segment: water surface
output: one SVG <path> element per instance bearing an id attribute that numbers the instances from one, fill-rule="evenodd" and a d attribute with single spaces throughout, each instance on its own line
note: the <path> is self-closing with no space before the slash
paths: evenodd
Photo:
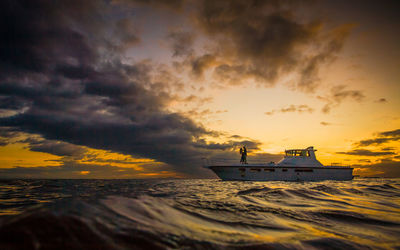
<path id="1" fill-rule="evenodd" d="M 224 182 L 216 179 L 196 180 L 0 180 L 0 248 L 23 248 L 44 249 L 53 248 L 76 249 L 88 248 L 107 249 L 121 249 L 144 248 L 148 249 L 183 248 L 209 249 L 255 247 L 278 249 L 337 249 L 400 248 L 400 179 L 376 179 L 358 178 L 352 181 L 292 182 Z"/>

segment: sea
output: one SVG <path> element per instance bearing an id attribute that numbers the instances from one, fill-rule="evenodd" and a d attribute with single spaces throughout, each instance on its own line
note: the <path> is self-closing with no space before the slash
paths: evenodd
<path id="1" fill-rule="evenodd" d="M 213 179 L 103 180 L 69 180 L 63 179 L 41 180 L 0 180 L 0 249 L 400 249 L 400 179 L 376 178 L 356 178 L 350 181 L 290 182 L 259 182 L 225 181 Z"/>

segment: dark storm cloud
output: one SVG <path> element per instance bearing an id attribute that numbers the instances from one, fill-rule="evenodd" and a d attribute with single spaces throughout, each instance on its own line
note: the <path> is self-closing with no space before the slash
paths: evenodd
<path id="1" fill-rule="evenodd" d="M 127 18 L 123 18 L 116 22 L 115 26 L 114 37 L 118 38 L 118 41 L 114 41 L 118 44 L 117 47 L 120 50 L 125 50 L 140 43 L 140 39 L 137 33 L 138 33 L 137 29 L 133 23 L 133 21 Z"/>
<path id="2" fill-rule="evenodd" d="M 399 141 L 400 139 L 400 129 L 398 129 L 396 130 L 386 131 L 378 133 L 376 137 L 374 138 L 362 140 L 358 142 L 354 143 L 356 144 L 354 145 L 361 146 L 379 145 L 392 141 Z"/>
<path id="3" fill-rule="evenodd" d="M 20 133 L 20 132 L 15 129 L 16 128 L 8 127 L 0 127 L 0 137 L 11 139 L 16 137 L 21 134 Z"/>
<path id="4" fill-rule="evenodd" d="M 214 55 L 208 54 L 207 54 L 194 58 L 191 62 L 191 70 L 194 76 L 198 77 L 202 77 L 204 73 L 204 71 L 214 64 L 216 59 Z"/>
<path id="5" fill-rule="evenodd" d="M 232 140 L 225 143 L 211 143 L 205 144 L 207 143 L 203 140 L 199 140 L 197 146 L 209 149 L 217 149 L 228 150 L 240 148 L 240 147 L 245 146 L 249 149 L 256 150 L 260 150 L 259 145 L 260 147 L 261 143 L 257 141 L 245 140 L 238 141 L 234 141 Z"/>
<path id="6" fill-rule="evenodd" d="M 226 164 L 227 163 L 236 164 L 239 162 L 240 156 L 239 149 L 241 145 L 236 149 L 238 150 L 230 151 L 220 151 L 212 157 L 209 159 L 209 163 L 217 164 L 220 163 Z M 270 162 L 276 162 L 282 159 L 283 158 L 281 154 L 258 153 L 253 153 L 252 151 L 254 150 L 248 148 L 248 152 L 249 154 L 247 159 L 249 164 L 264 164 Z"/>
<path id="7" fill-rule="evenodd" d="M 59 156 L 72 157 L 76 157 L 81 158 L 87 151 L 88 150 L 83 147 L 72 144 L 60 141 L 56 141 L 41 139 L 34 138 L 32 137 L 18 142 L 22 143 L 26 143 L 28 144 L 28 148 L 32 151 L 47 153 Z"/>
<path id="8" fill-rule="evenodd" d="M 264 113 L 267 115 L 272 115 L 276 113 L 291 113 L 295 112 L 300 113 L 311 113 L 315 110 L 307 105 L 291 105 L 287 108 L 275 109 Z"/>
<path id="9" fill-rule="evenodd" d="M 243 1 L 239 0 L 223 1 L 207 0 L 189 1 L 123 0 L 119 0 L 115 3 L 154 7 L 167 8 L 180 11 L 185 8 L 190 10 L 190 16 L 187 20 L 191 21 L 197 32 L 206 34 L 208 41 L 201 54 L 195 54 L 192 48 L 193 42 L 193 33 L 178 31 L 171 31 L 167 37 L 171 44 L 173 55 L 183 57 L 181 62 L 177 64 L 179 68 L 188 68 L 194 77 L 200 79 L 207 70 L 211 70 L 218 81 L 222 83 L 234 85 L 242 84 L 246 79 L 255 79 L 258 84 L 269 87 L 274 85 L 280 76 L 290 73 L 297 73 L 300 77 L 294 85 L 298 90 L 306 92 L 314 92 L 319 83 L 318 73 L 321 66 L 331 63 L 342 48 L 346 38 L 353 26 L 347 24 L 333 28 L 324 28 L 324 17 L 307 18 L 303 15 L 298 15 L 298 9 L 312 5 L 312 1 L 297 2 L 293 1 L 261 1 L 257 0 Z"/>
<path id="10" fill-rule="evenodd" d="M 190 32 L 186 31 L 178 30 L 172 30 L 167 36 L 167 38 L 170 42 L 173 52 L 173 56 L 177 57 L 184 56 L 190 56 L 194 52 L 193 48 L 194 38 L 194 34 Z"/>
<path id="11" fill-rule="evenodd" d="M 195 74 L 202 73 L 206 69 L 215 66 L 214 74 L 222 81 L 232 84 L 240 84 L 243 79 L 252 78 L 267 86 L 272 86 L 281 74 L 296 72 L 300 73 L 300 79 L 296 86 L 300 91 L 313 92 L 317 86 L 318 76 L 318 70 L 321 64 L 329 63 L 340 50 L 349 30 L 344 27 L 327 33 L 323 39 L 321 35 L 323 33 L 322 22 L 318 20 L 306 20 L 296 17 L 295 10 L 301 3 L 285 1 L 258 1 L 254 0 L 246 1 L 235 0 L 231 1 L 213 1 L 204 0 L 197 2 L 196 23 L 216 44 L 215 49 L 210 52 L 217 60 L 220 65 L 206 64 Z M 308 54 L 304 48 L 310 45 L 314 45 L 315 54 Z"/>
<path id="12" fill-rule="evenodd" d="M 364 149 L 354 149 L 354 150 L 346 152 L 336 152 L 339 154 L 353 155 L 364 156 L 381 156 L 392 155 L 396 154 L 394 152 L 384 151 L 372 151 Z"/>
<path id="13" fill-rule="evenodd" d="M 0 146 L 6 146 L 9 144 L 15 143 L 16 140 L 18 140 L 18 136 L 22 135 L 21 134 L 17 129 L 9 127 L 0 127 Z"/>
<path id="14" fill-rule="evenodd" d="M 87 1 L 83 3 L 79 1 L 60 2 L 48 1 L 6 1 L 1 1 L 0 20 L 0 64 L 1 68 L 0 75 L 1 78 L 13 76 L 13 74 L 30 72 L 35 73 L 47 73 L 52 70 L 52 67 L 60 65 L 67 64 L 69 60 L 74 60 L 74 64 L 81 65 L 86 65 L 89 63 L 93 63 L 96 58 L 96 54 L 87 42 L 88 38 L 83 35 L 81 30 L 71 28 L 75 25 L 71 21 L 71 17 L 77 22 L 86 24 L 78 27 L 82 29 L 91 29 L 95 27 L 97 20 L 102 20 L 97 11 L 101 6 L 101 2 Z M 91 11 L 91 18 L 87 18 L 86 12 Z M 76 8 L 78 3 L 80 7 Z"/>
<path id="15" fill-rule="evenodd" d="M 0 67 L 0 91 L 3 99 L 2 108 L 10 110 L 23 108 L 23 111 L 11 116 L 0 118 L 0 125 L 18 131 L 39 135 L 44 139 L 40 141 L 27 141 L 31 150 L 63 156 L 74 156 L 84 153 L 82 146 L 113 151 L 134 156 L 154 159 L 167 164 L 175 171 L 195 176 L 204 176 L 204 170 L 198 167 L 202 156 L 210 156 L 216 152 L 229 150 L 236 145 L 220 145 L 209 143 L 202 139 L 203 136 L 219 136 L 217 132 L 208 130 L 181 114 L 168 112 L 165 107 L 174 97 L 164 90 L 163 83 L 153 81 L 151 76 L 154 70 L 148 63 L 140 62 L 133 65 L 128 65 L 123 63 L 116 52 L 130 41 L 135 43 L 135 35 L 130 33 L 128 37 L 114 31 L 115 27 L 130 26 L 122 20 L 110 19 L 106 22 L 103 18 L 109 16 L 112 9 L 107 2 L 95 1 L 78 2 L 72 1 L 24 1 L 1 1 L 0 6 Z M 237 141 L 255 149 L 258 143 L 250 141 Z"/>
<path id="16" fill-rule="evenodd" d="M 120 4 L 123 6 L 141 6 L 139 5 L 145 6 L 158 7 L 167 8 L 171 10 L 179 10 L 183 7 L 185 0 L 112 0 L 111 2 L 115 4 Z"/>
<path id="17" fill-rule="evenodd" d="M 17 110 L 21 109 L 28 104 L 23 101 L 23 100 L 14 96 L 0 96 L 0 109 L 4 109 L 3 108 L 11 110 Z M 1 86 L 0 89 L 1 90 L 2 90 Z M 2 91 L 1 93 L 3 93 Z"/>

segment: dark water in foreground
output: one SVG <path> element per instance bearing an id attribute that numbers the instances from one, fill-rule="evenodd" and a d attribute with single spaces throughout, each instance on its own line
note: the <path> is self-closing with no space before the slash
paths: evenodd
<path id="1" fill-rule="evenodd" d="M 400 248 L 400 179 L 366 179 L 360 178 L 352 181 L 294 182 L 223 182 L 219 180 L 0 180 L 0 249 L 16 248 L 113 249 L 123 249 L 142 248 L 148 249 L 187 248 L 207 249 L 212 248 L 234 248 L 253 247 L 279 249 L 337 249 Z"/>

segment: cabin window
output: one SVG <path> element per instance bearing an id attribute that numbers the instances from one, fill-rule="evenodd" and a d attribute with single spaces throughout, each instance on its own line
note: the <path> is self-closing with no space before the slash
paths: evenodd
<path id="1" fill-rule="evenodd" d="M 287 172 L 289 170 L 285 169 L 282 169 L 282 172 Z"/>
<path id="2" fill-rule="evenodd" d="M 313 170 L 311 169 L 296 169 L 295 172 L 313 172 Z"/>
<path id="3" fill-rule="evenodd" d="M 269 168 L 265 168 L 264 171 L 267 172 L 275 172 L 275 169 Z"/>
<path id="4" fill-rule="evenodd" d="M 295 156 L 310 157 L 310 152 L 307 150 L 287 150 L 286 152 L 285 150 L 286 156 Z"/>
<path id="5" fill-rule="evenodd" d="M 249 170 L 252 172 L 259 172 L 262 170 L 258 168 L 253 168 Z"/>

